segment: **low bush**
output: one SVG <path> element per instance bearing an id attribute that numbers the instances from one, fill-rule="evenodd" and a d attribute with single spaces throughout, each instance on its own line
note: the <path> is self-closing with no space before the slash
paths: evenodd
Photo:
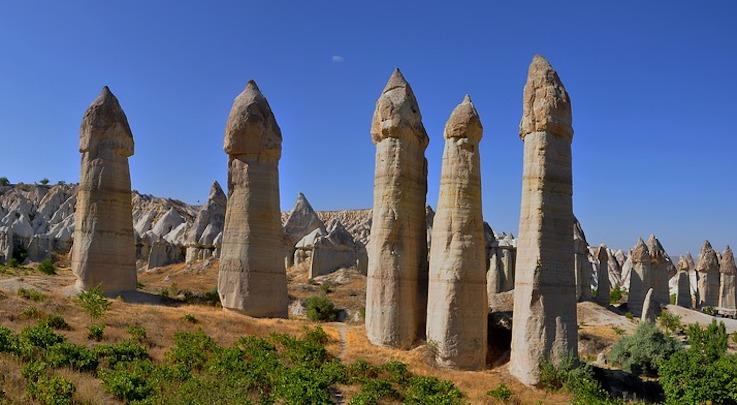
<path id="1" fill-rule="evenodd" d="M 513 398 L 513 393 L 506 385 L 502 383 L 495 388 L 487 392 L 486 395 L 494 399 L 505 402 L 509 401 Z"/>
<path id="2" fill-rule="evenodd" d="M 182 319 L 185 321 L 193 324 L 198 322 L 196 318 L 193 314 L 187 313 L 183 315 Z"/>
<path id="3" fill-rule="evenodd" d="M 737 402 L 737 354 L 727 354 L 727 334 L 723 323 L 717 324 L 715 320 L 708 328 L 702 329 L 696 325 L 690 326 L 687 332 L 690 348 L 676 353 L 660 365 L 660 382 L 663 388 L 666 399 L 665 403 L 670 405 L 692 403 L 732 404 Z"/>
<path id="4" fill-rule="evenodd" d="M 101 362 L 108 368 L 114 368 L 121 364 L 123 365 L 149 359 L 149 355 L 146 349 L 142 346 L 132 341 L 124 341 L 119 343 L 107 345 L 103 344 L 94 347 L 94 350 L 97 354 Z"/>
<path id="5" fill-rule="evenodd" d="M 49 275 L 55 275 L 56 273 L 56 268 L 54 264 L 51 259 L 46 259 L 41 262 L 40 262 L 38 266 L 38 270 L 43 273 Z"/>
<path id="6" fill-rule="evenodd" d="M 66 342 L 62 342 L 49 347 L 45 354 L 44 359 L 51 367 L 63 367 L 67 366 L 75 370 L 82 371 L 93 371 L 97 369 L 99 362 L 98 353 L 84 346 Z"/>
<path id="7" fill-rule="evenodd" d="M 145 342 L 147 338 L 147 333 L 144 327 L 138 324 L 130 325 L 127 327 L 127 331 L 131 338 L 139 342 Z"/>
<path id="8" fill-rule="evenodd" d="M 213 353 L 222 349 L 209 337 L 202 330 L 194 332 L 177 332 L 174 337 L 174 343 L 167 355 L 167 359 L 171 362 L 182 366 L 188 370 L 198 369 L 202 369 Z"/>
<path id="9" fill-rule="evenodd" d="M 101 324 L 91 324 L 88 328 L 88 334 L 87 336 L 89 340 L 100 341 L 104 338 L 104 335 L 105 325 Z"/>
<path id="10" fill-rule="evenodd" d="M 98 374 L 106 390 L 117 398 L 126 402 L 136 401 L 145 399 L 152 394 L 153 390 L 152 384 L 149 381 L 148 374 L 143 372 L 140 368 L 133 367 L 129 369 L 121 368 L 110 370 L 103 370 Z"/>
<path id="11" fill-rule="evenodd" d="M 51 405 L 65 405 L 74 403 L 73 398 L 76 389 L 73 383 L 60 376 L 50 374 L 47 370 L 47 364 L 40 362 L 30 362 L 22 370 L 22 374 L 27 382 L 26 387 L 26 391 L 30 397 L 42 404 Z"/>
<path id="12" fill-rule="evenodd" d="M 305 301 L 305 306 L 307 310 L 307 318 L 313 321 L 333 321 L 336 319 L 337 315 L 334 303 L 327 297 L 323 295 L 308 297 Z"/>
<path id="13" fill-rule="evenodd" d="M 21 319 L 41 319 L 45 317 L 47 315 L 42 311 L 35 307 L 32 306 L 27 308 L 21 312 Z"/>
<path id="14" fill-rule="evenodd" d="M 658 321 L 661 326 L 668 332 L 672 334 L 679 333 L 683 330 L 683 326 L 681 322 L 681 317 L 677 315 L 672 314 L 665 310 L 663 310 L 658 317 Z"/>
<path id="15" fill-rule="evenodd" d="M 613 398 L 602 388 L 600 383 L 596 379 L 590 366 L 572 357 L 566 357 L 557 365 L 547 362 L 543 362 L 540 367 L 541 373 L 540 382 L 540 386 L 546 390 L 553 391 L 563 388 L 572 395 L 571 405 L 621 405 L 623 402 Z"/>
<path id="16" fill-rule="evenodd" d="M 624 292 L 622 288 L 620 287 L 615 287 L 617 288 L 612 288 L 610 291 L 610 303 L 613 304 L 617 304 L 622 300 L 624 296 Z"/>
<path id="17" fill-rule="evenodd" d="M 463 397 L 461 392 L 454 386 L 452 382 L 438 379 L 434 377 L 422 376 L 414 376 L 409 380 L 407 389 L 404 394 L 404 403 L 417 405 L 424 404 L 432 404 L 451 405 L 463 403 Z"/>
<path id="18" fill-rule="evenodd" d="M 25 299 L 37 302 L 41 302 L 46 298 L 44 294 L 39 291 L 32 289 L 20 288 L 17 292 L 18 296 Z"/>
<path id="19" fill-rule="evenodd" d="M 111 303 L 108 299 L 104 297 L 100 288 L 98 287 L 80 293 L 76 298 L 80 306 L 93 320 L 101 318 L 107 311 L 110 307 Z"/>
<path id="20" fill-rule="evenodd" d="M 71 330 L 70 326 L 61 315 L 56 314 L 52 314 L 47 316 L 45 321 L 47 325 L 53 329 L 58 330 Z"/>
<path id="21" fill-rule="evenodd" d="M 18 335 L 15 351 L 23 360 L 31 360 L 40 358 L 46 349 L 56 344 L 64 342 L 65 338 L 52 330 L 49 326 L 42 322 L 38 324 L 24 328 Z"/>
<path id="22" fill-rule="evenodd" d="M 657 376 L 658 368 L 659 363 L 667 359 L 676 352 L 681 349 L 681 344 L 673 338 L 662 333 L 654 324 L 648 322 L 644 322 L 639 324 L 634 334 L 630 336 L 624 336 L 614 345 L 609 355 L 609 360 L 614 364 L 621 367 L 625 371 L 629 372 L 635 375 L 643 374 L 653 376 Z"/>

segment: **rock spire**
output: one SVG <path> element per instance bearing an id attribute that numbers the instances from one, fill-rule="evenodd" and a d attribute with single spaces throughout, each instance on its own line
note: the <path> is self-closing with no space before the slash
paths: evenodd
<path id="1" fill-rule="evenodd" d="M 286 273 L 284 263 L 285 251 L 281 224 L 278 165 L 281 154 L 282 134 L 269 105 L 254 81 L 249 81 L 244 91 L 235 98 L 225 129 L 224 149 L 228 157 L 228 196 L 221 250 L 218 283 L 218 291 L 224 308 L 236 310 L 255 317 L 286 317 L 288 302 Z"/>

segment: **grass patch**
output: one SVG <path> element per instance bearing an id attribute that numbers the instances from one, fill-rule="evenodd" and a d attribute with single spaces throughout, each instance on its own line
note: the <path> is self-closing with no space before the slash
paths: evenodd
<path id="1" fill-rule="evenodd" d="M 29 300 L 36 302 L 40 302 L 45 300 L 46 296 L 38 290 L 32 289 L 20 288 L 17 292 L 18 296 L 24 299 Z"/>

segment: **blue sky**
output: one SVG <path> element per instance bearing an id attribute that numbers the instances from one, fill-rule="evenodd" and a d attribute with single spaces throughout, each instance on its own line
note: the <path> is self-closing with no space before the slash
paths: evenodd
<path id="1" fill-rule="evenodd" d="M 79 174 L 78 131 L 83 112 L 105 84 L 109 85 L 126 111 L 137 146 L 131 165 L 133 187 L 140 191 L 195 202 L 205 200 L 211 181 L 226 182 L 226 157 L 222 150 L 223 129 L 233 98 L 254 78 L 270 102 L 285 137 L 280 168 L 282 205 L 287 210 L 301 190 L 317 209 L 364 208 L 372 204 L 374 149 L 368 132 L 375 102 L 393 68 L 399 66 L 415 90 L 429 135 L 429 204 L 436 205 L 443 143 L 442 128 L 454 106 L 470 92 L 486 129 L 481 145 L 484 215 L 494 229 L 517 233 L 521 187 L 522 145 L 517 134 L 526 69 L 534 53 L 544 54 L 555 67 L 572 97 L 574 124 L 574 207 L 591 242 L 629 249 L 639 236 L 655 233 L 671 253 L 696 252 L 707 237 L 721 251 L 726 243 L 737 244 L 737 134 L 732 123 L 737 117 L 737 1 L 620 1 L 436 2 L 136 1 L 5 1 L 0 6 L 0 172 L 14 181 L 32 182 L 42 178 L 76 182 Z"/>

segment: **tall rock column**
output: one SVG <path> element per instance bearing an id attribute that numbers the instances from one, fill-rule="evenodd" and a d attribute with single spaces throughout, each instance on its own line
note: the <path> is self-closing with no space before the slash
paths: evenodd
<path id="1" fill-rule="evenodd" d="M 517 248 L 510 372 L 523 383 L 533 385 L 539 383 L 541 362 L 549 360 L 557 364 L 564 356 L 577 356 L 577 325 L 573 235 L 571 142 L 573 135 L 570 99 L 557 74 L 543 57 L 535 56 L 530 66 L 524 92 L 522 120 L 520 126 L 520 136 L 524 142 L 524 162 L 519 234 Z"/>
<path id="2" fill-rule="evenodd" d="M 79 149 L 82 155 L 80 181 L 77 191 L 77 199 L 72 254 L 72 270 L 77 279 L 75 287 L 80 290 L 99 287 L 107 294 L 136 290 L 137 281 L 135 261 L 136 250 L 133 230 L 131 185 L 128 158 L 134 154 L 134 142 L 126 116 L 117 99 L 106 85 L 85 113 L 81 124 Z"/>
<path id="3" fill-rule="evenodd" d="M 653 289 L 653 299 L 659 304 L 664 306 L 670 303 L 668 266 L 669 264 L 667 254 L 659 240 L 655 236 L 651 234 L 648 239 L 647 243 L 651 259 L 651 271 L 652 269 L 651 286 Z"/>
<path id="4" fill-rule="evenodd" d="M 424 154 L 429 140 L 422 122 L 419 107 L 411 88 L 398 69 L 392 74 L 377 102 L 371 128 L 372 140 L 376 147 L 373 212 L 371 234 L 368 250 L 367 288 L 366 297 L 366 329 L 368 338 L 373 344 L 408 349 L 418 337 L 425 333 L 425 324 L 427 289 L 427 236 L 425 206 L 427 187 L 427 164 Z"/>
<path id="5" fill-rule="evenodd" d="M 690 268 L 688 261 L 682 256 L 677 265 L 677 274 L 676 276 L 677 284 L 676 305 L 686 308 L 692 308 L 691 292 L 689 272 Z"/>
<path id="6" fill-rule="evenodd" d="M 695 269 L 698 275 L 699 308 L 708 307 L 716 307 L 719 303 L 720 267 L 718 257 L 716 252 L 712 247 L 709 241 L 705 241 L 700 253 L 699 259 Z"/>
<path id="7" fill-rule="evenodd" d="M 649 250 L 644 241 L 640 238 L 637 244 L 631 252 L 630 257 L 632 268 L 630 275 L 629 293 L 628 300 L 628 310 L 634 315 L 638 317 L 641 315 L 645 297 L 648 291 L 652 286 L 652 259 L 650 255 Z"/>
<path id="8" fill-rule="evenodd" d="M 281 156 L 282 134 L 268 103 L 254 81 L 249 81 L 244 91 L 235 99 L 227 121 L 223 148 L 228 155 L 228 196 L 220 259 L 218 290 L 223 307 L 242 312 L 253 317 L 286 317 L 288 304 L 286 272 L 284 264 L 284 248 L 280 214 L 278 162 Z"/>
<path id="9" fill-rule="evenodd" d="M 574 261 L 576 284 L 576 296 L 578 301 L 590 301 L 592 297 L 591 287 L 592 273 L 592 265 L 588 258 L 589 253 L 588 244 L 586 240 L 585 235 L 579 221 L 574 217 L 573 235 L 575 256 Z"/>
<path id="10" fill-rule="evenodd" d="M 719 307 L 732 310 L 737 309 L 737 268 L 732 250 L 728 245 L 723 253 L 720 264 L 720 284 Z"/>
<path id="11" fill-rule="evenodd" d="M 477 111 L 468 96 L 454 109 L 445 127 L 444 136 L 446 140 L 443 158 L 438 204 L 433 224 L 430 253 L 426 340 L 437 342 L 436 363 L 446 367 L 475 370 L 484 368 L 487 348 L 487 326 L 488 312 L 486 282 L 486 246 L 482 213 L 479 145 L 482 135 L 482 127 Z"/>
<path id="12" fill-rule="evenodd" d="M 597 250 L 598 269 L 597 274 L 597 293 L 596 302 L 603 306 L 608 306 L 610 303 L 610 291 L 609 268 L 609 253 L 607 248 L 605 245 L 601 245 Z"/>

